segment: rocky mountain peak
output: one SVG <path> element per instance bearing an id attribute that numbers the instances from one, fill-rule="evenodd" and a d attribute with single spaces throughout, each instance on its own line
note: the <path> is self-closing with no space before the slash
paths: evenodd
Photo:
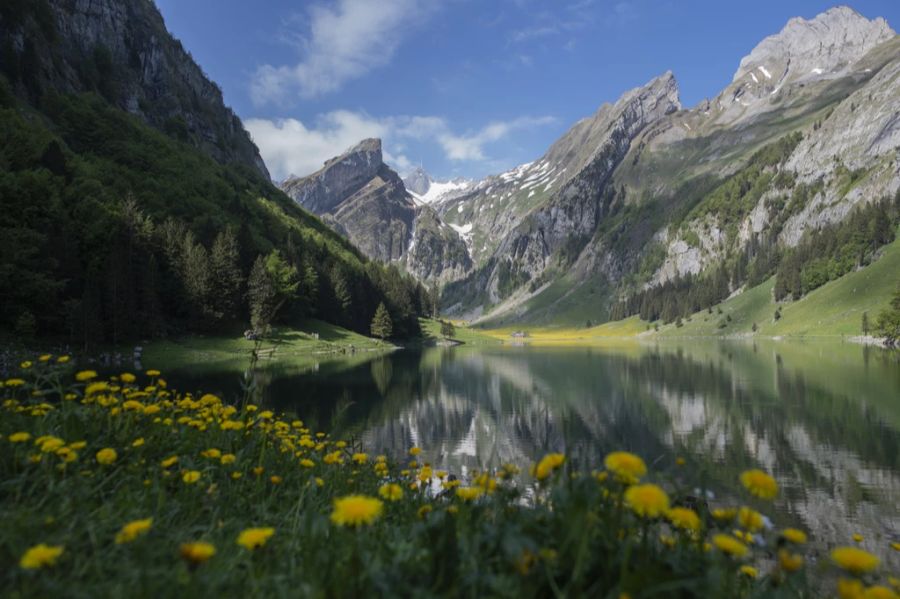
<path id="1" fill-rule="evenodd" d="M 340 155 L 325 162 L 323 168 L 307 177 L 291 178 L 281 184 L 282 189 L 296 201 L 312 212 L 319 214 L 332 212 L 344 199 L 364 186 L 379 175 L 382 170 L 388 170 L 383 161 L 381 139 L 364 139 Z"/>
<path id="2" fill-rule="evenodd" d="M 423 167 L 417 166 L 402 179 L 407 190 L 419 195 L 423 195 L 427 193 L 434 181 L 429 174 Z"/>
<path id="3" fill-rule="evenodd" d="M 653 79 L 644 85 L 633 89 L 623 94 L 615 104 L 613 108 L 623 108 L 632 103 L 638 103 L 647 112 L 663 112 L 658 116 L 663 116 L 682 108 L 677 81 L 672 71 L 669 70 Z"/>
<path id="4" fill-rule="evenodd" d="M 847 6 L 836 6 L 808 20 L 801 17 L 792 18 L 779 33 L 766 38 L 755 47 L 749 55 L 743 58 L 732 82 L 736 82 L 744 78 L 752 78 L 755 82 L 764 83 L 774 89 L 786 81 L 817 77 L 843 74 L 847 68 L 876 46 L 894 37 L 895 33 L 883 18 L 868 19 Z"/>

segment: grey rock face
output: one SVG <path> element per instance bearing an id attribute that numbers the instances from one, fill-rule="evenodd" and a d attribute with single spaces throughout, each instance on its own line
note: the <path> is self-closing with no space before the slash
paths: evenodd
<path id="1" fill-rule="evenodd" d="M 895 33 L 883 18 L 867 19 L 849 7 L 839 5 L 809 20 L 798 17 L 790 20 L 780 33 L 765 38 L 752 52 L 742 60 L 732 82 L 736 82 L 753 74 L 757 80 L 763 79 L 768 86 L 776 87 L 787 81 L 812 78 L 816 76 L 833 76 L 846 73 L 853 63 L 880 44 L 894 37 Z"/>
<path id="2" fill-rule="evenodd" d="M 327 161 L 321 170 L 306 177 L 289 179 L 280 186 L 293 199 L 309 210 L 319 215 L 334 212 L 339 204 L 359 190 L 375 177 L 383 166 L 381 141 L 377 139 L 366 139 L 340 156 Z"/>
<path id="3" fill-rule="evenodd" d="M 256 147 L 236 115 L 224 105 L 221 90 L 207 77 L 180 43 L 169 34 L 155 4 L 148 0 L 47 0 L 53 22 L 52 33 L 30 19 L 17 23 L 0 23 L 0 39 L 23 39 L 27 31 L 41 67 L 31 74 L 38 78 L 42 87 L 73 93 L 98 90 L 113 104 L 144 119 L 148 124 L 192 143 L 219 162 L 248 164 L 268 179 L 269 175 Z M 25 44 L 12 43 L 19 53 L 24 52 Z M 93 70 L 98 71 L 98 78 L 86 74 Z"/>
<path id="4" fill-rule="evenodd" d="M 322 169 L 306 177 L 290 179 L 281 184 L 283 191 L 304 207 L 318 215 L 336 231 L 346 236 L 369 257 L 386 262 L 399 261 L 416 277 L 429 282 L 444 282 L 462 276 L 471 266 L 465 243 L 453 229 L 444 224 L 433 210 L 426 206 L 416 206 L 399 176 L 383 162 L 381 140 L 367 138 L 343 154 L 326 162 Z"/>
<path id="5" fill-rule="evenodd" d="M 404 261 L 408 271 L 420 280 L 442 284 L 462 278 L 471 270 L 472 262 L 465 242 L 455 230 L 442 221 L 437 213 L 429 206 L 418 206 L 416 210 L 416 218 L 411 240 Z"/>
<path id="6" fill-rule="evenodd" d="M 629 149 L 632 140 L 643 128 L 680 109 L 677 84 L 670 71 L 643 86 L 627 92 L 613 105 L 603 106 L 593 117 L 579 122 L 550 149 L 541 162 L 555 164 L 567 173 L 565 180 L 547 202 L 531 211 L 507 233 L 492 256 L 489 268 L 473 277 L 472 285 L 487 288 L 490 301 L 495 302 L 502 300 L 510 281 L 529 281 L 538 278 L 550 264 L 552 257 L 557 255 L 568 245 L 582 247 L 590 239 L 604 210 L 608 209 L 603 200 L 603 193 L 612 174 Z"/>

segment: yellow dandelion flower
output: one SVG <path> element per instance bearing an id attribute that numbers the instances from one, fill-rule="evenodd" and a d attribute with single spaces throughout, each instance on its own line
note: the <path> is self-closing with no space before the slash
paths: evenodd
<path id="1" fill-rule="evenodd" d="M 183 472 L 182 479 L 185 484 L 193 484 L 199 481 L 201 477 L 201 472 L 194 470 L 191 470 Z"/>
<path id="2" fill-rule="evenodd" d="M 24 569 L 37 569 L 45 567 L 53 566 L 64 550 L 64 546 L 52 546 L 41 543 L 30 548 L 21 556 L 19 563 L 20 567 Z"/>
<path id="3" fill-rule="evenodd" d="M 843 569 L 854 574 L 859 575 L 868 573 L 876 569 L 881 562 L 878 557 L 864 550 L 854 547 L 845 546 L 834 549 L 831 553 L 831 557 L 834 563 Z"/>
<path id="4" fill-rule="evenodd" d="M 863 599 L 864 587 L 861 581 L 854 579 L 850 579 L 840 578 L 837 583 L 837 590 L 839 599 Z"/>
<path id="5" fill-rule="evenodd" d="M 543 457 L 534 468 L 533 476 L 539 480 L 543 480 L 547 478 L 564 463 L 565 459 L 564 455 L 560 453 L 550 453 Z"/>
<path id="6" fill-rule="evenodd" d="M 670 522 L 677 528 L 691 532 L 698 532 L 701 528 L 701 520 L 695 511 L 688 508 L 676 507 L 669 510 L 667 516 Z"/>
<path id="7" fill-rule="evenodd" d="M 133 384 L 136 380 L 136 376 L 131 373 L 122 373 L 119 378 L 121 382 L 128 384 Z"/>
<path id="8" fill-rule="evenodd" d="M 312 468 L 315 466 L 315 462 L 307 458 L 303 458 L 305 459 L 300 460 L 299 464 L 305 468 Z"/>
<path id="9" fill-rule="evenodd" d="M 628 452 L 618 451 L 608 454 L 604 461 L 605 468 L 616 476 L 616 479 L 626 484 L 634 484 L 647 473 L 646 463 L 638 456 Z"/>
<path id="10" fill-rule="evenodd" d="M 892 542 L 890 545 L 892 549 L 893 549 L 896 551 L 900 551 L 900 542 Z"/>
<path id="11" fill-rule="evenodd" d="M 71 357 L 67 355 L 64 355 L 57 358 L 57 363 L 63 364 L 68 363 L 71 359 Z"/>
<path id="12" fill-rule="evenodd" d="M 763 527 L 764 523 L 762 515 L 758 512 L 748 507 L 742 507 L 738 510 L 737 517 L 738 524 L 743 528 L 754 533 Z"/>
<path id="13" fill-rule="evenodd" d="M 69 463 L 73 462 L 77 460 L 78 456 L 77 452 L 73 450 L 69 447 L 62 447 L 55 452 L 57 456 L 61 458 L 65 463 Z"/>
<path id="14" fill-rule="evenodd" d="M 81 382 L 85 382 L 93 379 L 98 376 L 97 372 L 93 370 L 84 370 L 76 373 L 75 377 L 76 381 Z"/>
<path id="15" fill-rule="evenodd" d="M 853 541 L 857 543 L 862 543 L 864 539 L 864 538 L 861 534 L 857 533 L 856 533 L 852 535 L 852 537 Z"/>
<path id="16" fill-rule="evenodd" d="M 781 531 L 781 536 L 786 540 L 791 543 L 798 544 L 805 544 L 807 541 L 807 537 L 806 533 L 798 529 L 792 528 L 788 528 Z"/>
<path id="17" fill-rule="evenodd" d="M 230 454 L 225 454 L 221 455 L 220 459 L 220 463 L 224 465 L 228 465 L 234 463 L 236 460 L 236 455 L 228 453 Z"/>
<path id="18" fill-rule="evenodd" d="M 744 575 L 752 579 L 758 578 L 758 570 L 754 567 L 748 565 L 744 565 L 740 567 L 739 572 Z"/>
<path id="19" fill-rule="evenodd" d="M 231 473 L 231 477 L 233 480 L 237 480 L 241 478 L 243 475 L 243 473 L 239 471 L 235 471 Z"/>
<path id="20" fill-rule="evenodd" d="M 216 553 L 216 549 L 211 543 L 199 541 L 195 542 L 183 543 L 180 547 L 180 557 L 193 565 L 201 564 L 207 561 Z"/>
<path id="21" fill-rule="evenodd" d="M 325 484 L 323 479 L 319 477 L 316 477 L 314 480 L 317 486 L 321 488 L 322 487 L 324 487 L 324 483 Z"/>
<path id="22" fill-rule="evenodd" d="M 355 453 L 351 456 L 353 461 L 358 464 L 365 464 L 368 459 L 368 455 L 365 453 Z"/>
<path id="23" fill-rule="evenodd" d="M 737 513 L 737 509 L 733 508 L 717 508 L 713 509 L 711 513 L 714 519 L 721 522 L 728 522 L 732 520 L 736 517 Z"/>
<path id="24" fill-rule="evenodd" d="M 412 447 L 409 451 L 409 455 L 414 456 L 418 456 L 421 452 L 421 448 L 417 447 Z"/>
<path id="25" fill-rule="evenodd" d="M 146 518 L 132 521 L 124 525 L 115 537 L 115 544 L 121 544 L 128 543 L 133 541 L 150 530 L 153 520 L 152 518 Z"/>
<path id="26" fill-rule="evenodd" d="M 271 476 L 270 477 L 270 482 L 273 484 L 279 484 L 283 481 L 282 477 L 281 477 L 277 475 L 273 475 Z"/>
<path id="27" fill-rule="evenodd" d="M 249 528 L 242 531 L 238 537 L 236 543 L 248 550 L 254 550 L 265 545 L 269 538 L 274 535 L 276 529 L 269 527 L 263 528 Z"/>
<path id="28" fill-rule="evenodd" d="M 177 463 L 179 460 L 178 456 L 171 456 L 161 461 L 161 466 L 164 468 L 168 468 Z"/>
<path id="29" fill-rule="evenodd" d="M 86 441 L 83 440 L 74 442 L 68 444 L 68 448 L 72 449 L 73 450 L 79 450 L 84 449 L 87 445 Z"/>
<path id="30" fill-rule="evenodd" d="M 744 472 L 740 475 L 740 480 L 743 486 L 754 496 L 764 499 L 773 499 L 778 493 L 779 488 L 777 483 L 773 477 L 761 470 L 757 469 L 752 469 Z"/>
<path id="31" fill-rule="evenodd" d="M 9 442 L 14 443 L 23 443 L 29 441 L 31 438 L 31 434 L 23 431 L 24 432 L 18 432 L 11 434 L 8 438 Z"/>
<path id="32" fill-rule="evenodd" d="M 331 520 L 334 524 L 344 526 L 356 526 L 372 524 L 381 514 L 383 510 L 383 503 L 378 499 L 362 495 L 349 495 L 335 500 Z"/>
<path id="33" fill-rule="evenodd" d="M 417 511 L 417 517 L 420 519 L 424 519 L 428 514 L 432 512 L 433 509 L 431 505 L 427 504 L 420 507 Z"/>
<path id="34" fill-rule="evenodd" d="M 23 361 L 19 366 L 23 369 L 28 369 L 32 367 L 33 363 L 30 361 Z"/>
<path id="35" fill-rule="evenodd" d="M 143 437 L 135 439 L 132 443 L 132 447 L 137 448 L 142 447 L 145 443 L 145 441 Z"/>
<path id="36" fill-rule="evenodd" d="M 794 572 L 799 570 L 803 566 L 804 560 L 802 556 L 797 554 L 795 554 L 783 549 L 778 552 L 779 566 L 787 572 Z"/>
<path id="37" fill-rule="evenodd" d="M 92 396 L 109 390 L 109 384 L 103 381 L 99 381 L 88 384 L 85 390 L 85 396 Z"/>
<path id="38" fill-rule="evenodd" d="M 639 516 L 649 518 L 656 518 L 666 513 L 669 508 L 669 499 L 665 491 L 656 485 L 652 484 L 643 484 L 629 487 L 626 491 L 624 496 L 625 502 L 632 511 Z"/>
<path id="39" fill-rule="evenodd" d="M 42 452 L 47 453 L 52 453 L 61 448 L 65 446 L 65 441 L 57 437 L 48 437 L 40 443 L 40 448 Z"/>
<path id="40" fill-rule="evenodd" d="M 41 362 L 48 362 L 52 358 L 52 354 L 44 354 L 40 356 L 39 355 L 38 361 Z"/>
<path id="41" fill-rule="evenodd" d="M 484 489 L 481 487 L 463 487 L 461 486 L 456 488 L 455 495 L 464 501 L 473 501 L 479 497 L 484 493 Z"/>
<path id="42" fill-rule="evenodd" d="M 877 585 L 866 588 L 862 596 L 865 599 L 898 599 L 898 595 L 892 590 L 884 586 Z"/>
<path id="43" fill-rule="evenodd" d="M 736 557 L 742 557 L 748 553 L 748 547 L 730 535 L 721 534 L 713 535 L 712 542 L 714 546 L 724 553 Z"/>
<path id="44" fill-rule="evenodd" d="M 256 476 L 261 476 L 263 473 L 265 469 L 261 466 L 257 466 L 252 469 L 252 473 Z"/>
<path id="45" fill-rule="evenodd" d="M 215 448 L 211 448 L 201 452 L 201 456 L 212 459 L 219 459 L 222 455 L 220 450 Z"/>
<path id="46" fill-rule="evenodd" d="M 399 484 L 393 483 L 388 483 L 381 486 L 378 491 L 379 495 L 383 498 L 389 501 L 399 501 L 403 496 L 403 489 Z"/>
<path id="47" fill-rule="evenodd" d="M 110 465 L 114 463 L 118 457 L 117 453 L 114 449 L 110 448 L 105 448 L 98 451 L 95 456 L 98 463 L 105 465 Z"/>
<path id="48" fill-rule="evenodd" d="M 149 377 L 157 377 L 162 373 L 158 370 L 152 369 L 145 371 L 145 374 Z"/>

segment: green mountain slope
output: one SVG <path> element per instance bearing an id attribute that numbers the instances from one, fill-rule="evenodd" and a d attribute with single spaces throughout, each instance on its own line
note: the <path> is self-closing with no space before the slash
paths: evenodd
<path id="1" fill-rule="evenodd" d="M 861 335 L 862 314 L 866 312 L 873 323 L 879 312 L 888 306 L 891 297 L 897 287 L 900 270 L 900 239 L 885 247 L 881 256 L 869 266 L 852 272 L 813 291 L 797 301 L 776 303 L 773 298 L 774 279 L 770 280 L 723 302 L 709 313 L 705 310 L 695 313 L 679 327 L 674 324 L 661 326 L 661 334 L 669 336 L 714 335 L 736 335 L 752 333 L 754 323 L 760 336 L 776 336 Z M 780 319 L 774 319 L 776 309 L 780 309 Z"/>
<path id="2" fill-rule="evenodd" d="M 252 143 L 237 117 L 222 103 L 221 93 L 166 29 L 154 5 L 143 0 L 100 0 L 89 7 L 60 0 L 40 0 L 0 5 L 0 309 L 0 332 L 22 337 L 47 336 L 78 346 L 139 340 L 248 324 L 248 290 L 275 307 L 282 322 L 314 317 L 366 334 L 378 304 L 388 307 L 397 337 L 419 334 L 418 316 L 428 304 L 425 289 L 399 270 L 366 260 L 356 249 L 272 185 Z M 272 274 L 262 269 L 255 280 L 249 275 L 258 258 L 277 252 L 288 276 L 281 295 L 267 296 Z"/>

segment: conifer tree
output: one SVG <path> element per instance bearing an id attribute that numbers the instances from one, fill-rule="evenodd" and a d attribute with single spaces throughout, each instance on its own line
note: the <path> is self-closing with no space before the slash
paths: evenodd
<path id="1" fill-rule="evenodd" d="M 371 324 L 370 330 L 372 335 L 382 340 L 383 340 L 391 336 L 393 327 L 390 315 L 383 302 L 380 302 L 377 308 Z"/>

